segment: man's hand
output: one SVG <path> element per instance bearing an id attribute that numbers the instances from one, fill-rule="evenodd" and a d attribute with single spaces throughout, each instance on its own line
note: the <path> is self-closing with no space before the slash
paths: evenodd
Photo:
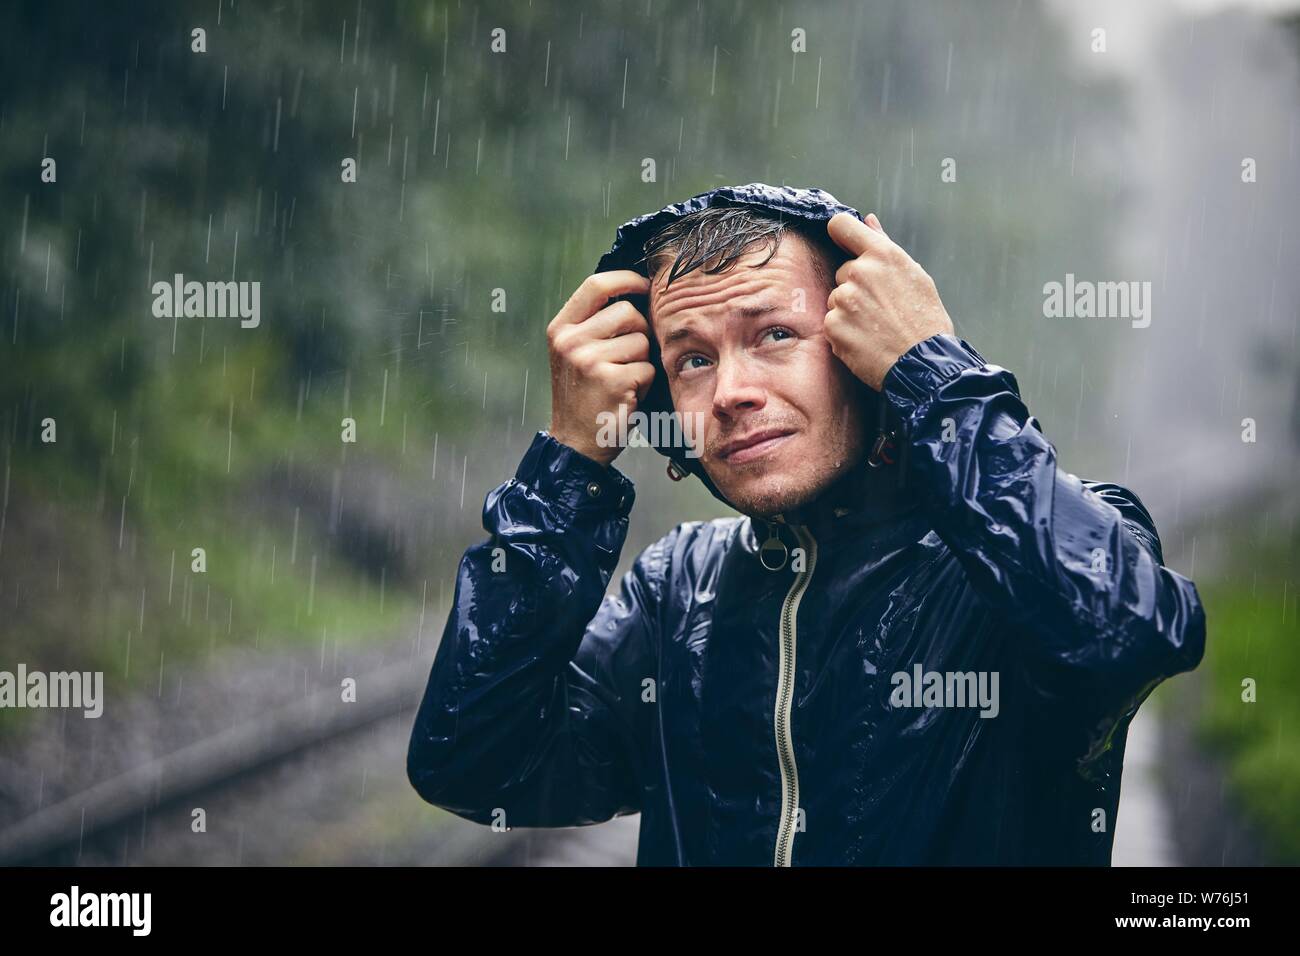
<path id="1" fill-rule="evenodd" d="M 550 323 L 547 332 L 552 380 L 552 411 L 549 432 L 556 440 L 607 466 L 623 451 L 620 447 L 601 447 L 597 441 L 601 412 L 620 416 L 620 404 L 631 415 L 653 381 L 656 372 L 649 360 L 649 327 L 645 318 L 627 301 L 608 304 L 610 298 L 631 293 L 649 293 L 649 279 L 627 269 L 594 274 L 585 279 Z"/>
<path id="2" fill-rule="evenodd" d="M 868 215 L 866 225 L 850 213 L 839 213 L 828 221 L 828 234 L 844 250 L 853 256 L 835 274 L 836 287 L 828 298 L 824 330 L 834 354 L 859 378 L 879 392 L 885 377 L 898 358 L 914 345 L 938 333 L 953 334 L 953 326 L 930 276 L 899 246 L 887 237 L 874 213 Z"/>

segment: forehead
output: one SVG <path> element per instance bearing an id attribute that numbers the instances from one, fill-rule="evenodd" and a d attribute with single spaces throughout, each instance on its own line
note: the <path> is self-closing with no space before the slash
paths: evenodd
<path id="1" fill-rule="evenodd" d="M 660 338 L 688 316 L 693 319 L 721 317 L 765 306 L 789 307 L 796 290 L 803 290 L 807 302 L 814 302 L 818 293 L 829 295 L 815 267 L 811 247 L 800 235 L 788 231 L 782 238 L 774 254 L 767 260 L 769 246 L 761 244 L 740 258 L 723 273 L 709 275 L 698 269 L 674 279 L 670 287 L 666 284 L 672 262 L 671 257 L 653 278 L 650 293 L 650 316 L 653 327 Z"/>

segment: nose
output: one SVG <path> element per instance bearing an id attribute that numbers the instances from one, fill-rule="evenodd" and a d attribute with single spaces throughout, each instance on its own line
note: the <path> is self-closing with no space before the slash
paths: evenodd
<path id="1" fill-rule="evenodd" d="M 712 412 L 715 418 L 725 422 L 742 413 L 760 410 L 766 405 L 766 390 L 761 379 L 761 373 L 743 353 L 720 356 L 715 373 L 715 390 L 713 398 Z"/>

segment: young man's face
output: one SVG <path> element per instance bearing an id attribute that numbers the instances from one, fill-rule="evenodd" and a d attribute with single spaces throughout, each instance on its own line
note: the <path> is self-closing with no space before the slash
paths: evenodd
<path id="1" fill-rule="evenodd" d="M 674 406 L 684 416 L 703 412 L 705 427 L 700 462 L 719 491 L 743 513 L 766 518 L 811 501 L 847 469 L 862 464 L 865 441 L 859 382 L 833 354 L 822 330 L 830 289 L 814 268 L 811 247 L 798 235 L 786 233 L 773 256 L 763 266 L 752 268 L 767 256 L 767 246 L 759 247 L 722 274 L 708 275 L 697 269 L 665 285 L 669 269 L 663 267 L 653 280 L 650 296 L 651 324 L 660 345 Z"/>

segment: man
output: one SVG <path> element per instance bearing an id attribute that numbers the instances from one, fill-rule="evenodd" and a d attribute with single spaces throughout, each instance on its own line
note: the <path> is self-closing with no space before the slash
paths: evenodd
<path id="1" fill-rule="evenodd" d="M 880 227 L 821 191 L 754 185 L 717 189 L 632 221 L 547 328 L 553 374 L 551 428 L 537 435 L 513 478 L 488 495 L 483 516 L 491 539 L 465 552 L 450 615 L 409 744 L 408 777 L 424 799 L 473 821 L 516 827 L 574 827 L 640 811 L 640 865 L 1109 864 L 1126 732 L 1135 710 L 1161 679 L 1196 666 L 1204 652 L 1205 618 L 1193 583 L 1165 568 L 1152 520 L 1131 491 L 1069 475 L 1019 397 L 1014 377 L 957 338 L 932 280 Z M 600 439 L 600 421 L 635 408 L 705 421 L 693 444 L 660 446 L 674 478 L 693 473 L 744 517 L 681 524 L 640 555 L 615 592 L 601 599 L 616 567 L 635 493 L 611 462 L 622 449 Z"/>

